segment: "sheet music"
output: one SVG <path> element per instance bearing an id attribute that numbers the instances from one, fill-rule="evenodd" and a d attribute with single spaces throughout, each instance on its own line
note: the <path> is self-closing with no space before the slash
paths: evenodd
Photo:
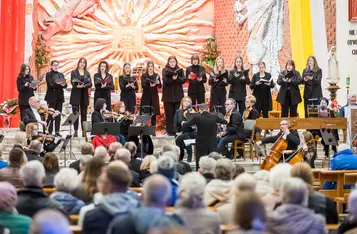
<path id="1" fill-rule="evenodd" d="M 185 141 L 184 139 L 185 146 L 190 146 L 188 145 L 196 144 L 196 139 L 186 139 Z"/>

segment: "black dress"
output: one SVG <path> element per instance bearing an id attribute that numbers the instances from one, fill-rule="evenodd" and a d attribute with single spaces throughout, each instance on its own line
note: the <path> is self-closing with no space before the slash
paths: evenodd
<path id="1" fill-rule="evenodd" d="M 34 89 L 29 86 L 25 86 L 26 83 L 29 82 L 33 81 L 34 79 L 31 75 L 27 75 L 24 77 L 18 76 L 17 79 L 17 89 L 19 93 L 18 94 L 18 104 L 19 104 L 21 120 L 23 121 L 24 114 L 24 110 L 28 108 L 30 108 L 29 103 L 29 98 L 33 96 L 34 96 Z"/>
<path id="2" fill-rule="evenodd" d="M 154 113 L 151 112 L 153 111 L 151 108 L 143 107 L 144 114 L 145 113 L 153 114 L 153 116 L 151 122 L 152 125 L 156 125 L 156 116 L 161 114 L 160 113 L 160 109 L 159 98 L 158 89 L 162 87 L 162 85 L 161 80 L 159 75 L 155 73 L 151 76 L 147 73 L 142 75 L 141 82 L 143 93 L 142 92 L 141 105 L 144 106 L 150 106 L 154 108 Z M 150 86 L 151 81 L 157 81 L 155 80 L 159 80 L 159 84 L 158 84 L 154 87 Z"/>
<path id="3" fill-rule="evenodd" d="M 226 90 L 226 86 L 228 86 L 228 72 L 226 69 L 224 72 L 220 72 L 216 75 L 213 70 L 210 73 L 209 81 L 208 82 L 210 86 L 211 84 L 211 89 L 210 96 L 211 94 L 210 101 L 210 111 L 213 112 L 215 111 L 220 112 L 224 115 L 226 113 L 225 108 L 225 104 L 227 91 Z M 214 77 L 218 77 L 216 82 L 214 82 Z M 223 79 L 227 79 L 227 82 L 224 82 Z M 220 106 L 221 107 L 216 107 L 216 106 Z"/>
<path id="4" fill-rule="evenodd" d="M 192 149 L 191 145 L 186 147 L 184 140 L 192 139 L 196 139 L 197 134 L 192 127 L 189 127 L 183 124 L 187 119 L 184 115 L 184 110 L 182 110 L 178 109 L 175 113 L 174 120 L 174 125 L 175 131 L 176 133 L 180 133 L 182 134 L 178 136 L 175 141 L 176 145 L 180 148 L 180 156 L 179 161 L 183 160 L 184 156 L 184 150 L 185 148 L 187 150 L 188 158 L 189 163 L 192 159 Z"/>
<path id="5" fill-rule="evenodd" d="M 228 97 L 234 99 L 237 103 L 237 105 L 241 114 L 242 115 L 245 110 L 245 108 L 246 86 L 250 84 L 250 81 L 249 76 L 244 76 L 243 71 L 237 71 L 236 69 L 232 69 L 229 73 L 228 82 L 230 85 L 229 93 Z"/>
<path id="6" fill-rule="evenodd" d="M 206 71 L 205 73 L 205 68 L 199 65 L 192 65 L 186 68 L 186 81 L 187 79 L 189 83 L 188 90 L 188 95 L 191 99 L 193 105 L 198 104 L 205 103 L 205 88 L 203 84 L 207 82 Z M 188 78 L 191 72 L 195 74 L 198 77 L 202 77 L 202 78 L 201 82 L 195 79 L 190 79 Z"/>
<path id="7" fill-rule="evenodd" d="M 123 75 L 121 76 L 119 76 L 119 84 L 121 92 L 120 95 L 120 100 L 124 102 L 127 110 L 131 113 L 135 112 L 134 111 L 134 108 L 136 104 L 136 91 L 138 90 L 138 86 L 137 82 L 133 83 L 135 88 L 130 87 L 132 86 L 126 87 L 129 84 L 127 83 L 131 83 L 137 80 L 135 76 L 131 76 Z"/>
<path id="8" fill-rule="evenodd" d="M 249 88 L 253 89 L 253 94 L 256 98 L 256 102 L 255 107 L 259 113 L 259 114 L 262 112 L 264 118 L 268 118 L 268 112 L 273 109 L 272 108 L 272 100 L 271 89 L 274 88 L 274 84 L 272 80 L 271 79 L 271 74 L 266 72 L 265 73 L 264 77 L 260 77 L 260 73 L 259 72 L 255 74 L 254 74 Z M 262 82 L 260 85 L 256 85 L 256 81 L 266 80 L 267 81 L 271 80 L 270 85 L 266 85 L 266 82 Z"/>
<path id="9" fill-rule="evenodd" d="M 106 100 L 107 110 L 111 111 L 111 90 L 114 90 L 113 76 L 107 72 L 106 77 L 102 78 L 101 73 L 97 73 L 95 74 L 94 75 L 94 83 L 95 87 L 94 100 L 94 105 L 98 98 L 102 98 Z M 107 83 L 106 87 L 102 88 L 102 84 L 106 81 L 107 81 Z"/>
<path id="10" fill-rule="evenodd" d="M 303 97 L 304 97 L 305 117 L 306 118 L 308 117 L 308 113 L 307 106 L 309 104 L 318 105 L 319 103 L 320 98 L 323 96 L 322 93 L 321 78 L 322 80 L 322 70 L 318 69 L 316 72 L 311 70 L 305 69 L 304 68 L 302 75 L 302 82 L 304 85 L 304 93 Z M 313 78 L 312 80 L 305 81 L 304 78 L 308 75 L 306 74 L 311 74 Z M 309 99 L 317 99 L 314 101 L 309 101 Z"/>

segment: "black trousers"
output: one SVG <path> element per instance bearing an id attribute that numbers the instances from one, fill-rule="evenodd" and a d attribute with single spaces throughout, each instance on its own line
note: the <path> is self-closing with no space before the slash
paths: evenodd
<path id="1" fill-rule="evenodd" d="M 224 116 L 226 112 L 225 108 L 226 94 L 222 92 L 223 93 L 216 93 L 218 92 L 211 94 L 210 103 L 210 111 L 213 112 L 215 111 L 215 106 L 218 106 L 222 106 L 219 108 L 217 107 L 216 110 L 218 112 L 222 113 Z"/>
<path id="2" fill-rule="evenodd" d="M 200 104 L 205 103 L 205 95 L 203 94 L 204 95 L 200 94 L 189 94 L 189 98 L 190 97 L 192 101 L 192 105 Z"/>
<path id="3" fill-rule="evenodd" d="M 245 110 L 246 106 L 245 105 L 245 101 L 236 101 L 237 105 L 237 107 L 241 115 L 243 116 L 243 114 Z"/>
<path id="4" fill-rule="evenodd" d="M 190 162 L 192 159 L 192 147 L 191 145 L 187 146 L 185 145 L 184 140 L 193 139 L 195 139 L 197 135 L 197 133 L 195 132 L 185 132 L 178 136 L 175 141 L 176 145 L 180 148 L 180 156 L 179 160 L 182 161 L 184 157 L 184 150 L 186 149 L 188 156 L 188 161 Z"/>
<path id="5" fill-rule="evenodd" d="M 166 127 L 167 133 L 172 134 L 176 133 L 175 132 L 174 127 L 174 116 L 177 109 L 179 108 L 180 102 L 164 102 L 164 107 L 166 119 Z"/>
<path id="6" fill-rule="evenodd" d="M 48 130 L 48 131 L 51 135 L 53 131 L 53 125 L 55 121 L 55 131 L 57 134 L 60 130 L 61 118 L 61 114 L 59 114 L 59 115 L 54 118 L 56 119 L 53 119 L 52 115 L 49 115 L 47 120 Z M 48 108 L 54 108 L 52 109 L 57 110 L 62 113 L 63 103 L 62 101 L 58 101 L 55 103 L 48 103 Z"/>
<path id="7" fill-rule="evenodd" d="M 199 168 L 199 163 L 200 157 L 205 156 L 211 153 L 212 152 L 217 151 L 217 137 L 215 136 L 197 136 L 196 139 L 196 170 L 200 169 Z"/>
<path id="8" fill-rule="evenodd" d="M 134 111 L 136 103 L 136 98 L 134 97 L 124 97 L 126 98 L 122 98 L 121 101 L 123 101 L 125 104 L 126 108 L 130 113 L 134 113 Z"/>
<path id="9" fill-rule="evenodd" d="M 297 109 L 298 105 L 297 105 L 285 104 L 287 105 L 282 105 L 282 112 L 281 117 L 289 117 L 289 109 L 290 111 L 290 117 L 297 117 Z"/>
<path id="10" fill-rule="evenodd" d="M 304 98 L 304 106 L 305 114 L 305 118 L 308 118 L 308 107 L 306 106 L 313 104 L 315 106 L 319 105 L 319 101 L 318 100 L 314 101 L 311 102 L 311 100 L 309 103 L 308 99 Z"/>
<path id="11" fill-rule="evenodd" d="M 25 110 L 31 107 L 28 105 L 19 105 L 20 111 L 20 115 L 21 121 L 23 121 L 24 113 Z"/>
<path id="12" fill-rule="evenodd" d="M 261 105 L 261 106 L 257 108 L 257 110 L 259 114 L 259 116 L 262 112 L 263 118 L 268 118 L 269 108 L 268 102 L 265 102 L 267 103 Z"/>
<path id="13" fill-rule="evenodd" d="M 84 105 L 83 104 L 81 100 L 81 104 L 79 106 L 75 105 L 72 105 L 72 109 L 73 113 L 79 112 L 80 110 L 80 123 L 83 123 L 83 121 L 87 121 L 87 110 L 88 106 Z M 74 123 L 74 130 L 77 131 L 79 126 L 79 117 Z M 82 127 L 82 124 L 81 125 Z"/>

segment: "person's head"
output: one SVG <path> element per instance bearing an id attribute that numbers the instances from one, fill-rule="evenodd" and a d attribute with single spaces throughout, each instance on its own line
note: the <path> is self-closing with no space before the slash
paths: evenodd
<path id="1" fill-rule="evenodd" d="M 194 65 L 199 65 L 200 61 L 199 55 L 195 54 L 193 56 L 192 54 L 191 60 L 191 64 Z"/>
<path id="2" fill-rule="evenodd" d="M 181 178 L 180 183 L 178 190 L 178 194 L 180 199 L 177 202 L 178 207 L 185 207 L 191 209 L 203 208 L 204 207 L 203 198 L 205 190 L 206 182 L 206 180 L 200 173 L 196 172 L 190 172 L 188 173 L 187 173 Z"/>
<path id="3" fill-rule="evenodd" d="M 349 105 L 357 105 L 357 95 L 356 94 L 352 94 L 349 98 Z"/>
<path id="4" fill-rule="evenodd" d="M 121 114 L 125 113 L 126 109 L 125 103 L 122 101 L 121 100 L 118 104 L 119 108 L 119 113 Z"/>
<path id="5" fill-rule="evenodd" d="M 20 77 L 24 77 L 31 74 L 31 69 L 29 65 L 27 64 L 22 64 L 20 68 L 20 72 L 19 75 Z"/>
<path id="6" fill-rule="evenodd" d="M 306 146 L 310 146 L 315 145 L 315 140 L 312 133 L 310 131 L 306 131 L 302 133 L 304 142 L 308 145 Z"/>
<path id="7" fill-rule="evenodd" d="M 288 178 L 284 183 L 281 188 L 280 196 L 281 196 L 283 205 L 284 204 L 293 204 L 298 205 L 307 206 L 308 202 L 308 194 L 309 194 L 307 185 L 306 184 L 302 179 L 298 178 Z"/>
<path id="8" fill-rule="evenodd" d="M 167 156 L 172 158 L 176 164 L 177 161 L 178 163 L 179 155 L 174 151 L 168 151 L 164 153 L 163 152 L 162 157 L 163 157 Z"/>
<path id="9" fill-rule="evenodd" d="M 94 155 L 94 148 L 92 144 L 88 142 L 86 142 L 82 144 L 81 149 L 81 154 L 84 155 Z"/>
<path id="10" fill-rule="evenodd" d="M 145 170 L 150 171 L 151 174 L 155 173 L 151 170 L 151 166 L 154 161 L 156 161 L 156 157 L 152 155 L 148 155 L 144 157 L 140 166 L 140 170 Z"/>
<path id="11" fill-rule="evenodd" d="M 110 158 L 106 148 L 103 146 L 99 146 L 95 149 L 94 154 L 94 158 L 99 158 L 101 159 L 105 162 L 109 162 L 109 160 Z"/>
<path id="12" fill-rule="evenodd" d="M 59 65 L 59 61 L 55 60 L 53 60 L 53 62 L 52 60 L 50 64 L 51 66 L 51 70 L 57 72 L 58 70 Z"/>
<path id="13" fill-rule="evenodd" d="M 270 171 L 269 177 L 269 181 L 275 191 L 279 192 L 282 186 L 287 179 L 291 177 L 291 170 L 292 166 L 290 164 L 284 163 L 280 163 L 273 167 Z"/>
<path id="14" fill-rule="evenodd" d="M 108 73 L 109 71 L 109 65 L 107 61 L 101 61 L 98 66 L 98 73 Z"/>
<path id="15" fill-rule="evenodd" d="M 256 180 L 258 181 L 262 181 L 269 182 L 270 172 L 266 170 L 260 170 L 258 171 L 253 175 Z"/>
<path id="16" fill-rule="evenodd" d="M 72 232 L 70 229 L 70 224 L 67 217 L 65 215 L 58 211 L 53 209 L 43 209 L 38 212 L 34 215 L 33 220 L 30 227 L 29 233 L 32 234 L 45 234 L 49 233 L 54 234 L 71 234 Z"/>
<path id="17" fill-rule="evenodd" d="M 87 61 L 86 59 L 82 57 L 83 58 L 80 58 L 77 65 L 77 69 L 87 70 Z"/>
<path id="18" fill-rule="evenodd" d="M 185 96 L 187 97 L 182 98 L 180 105 L 180 110 L 184 110 L 191 106 L 192 106 L 192 100 L 189 96 Z"/>
<path id="19" fill-rule="evenodd" d="M 234 67 L 236 70 L 240 70 L 242 71 L 244 70 L 243 65 L 243 58 L 241 56 L 237 56 L 235 59 Z"/>
<path id="20" fill-rule="evenodd" d="M 93 158 L 86 163 L 82 180 L 84 187 L 85 192 L 89 195 L 92 196 L 98 191 L 97 186 L 97 178 L 100 176 L 102 168 L 106 165 L 102 158 Z"/>
<path id="21" fill-rule="evenodd" d="M 131 64 L 127 62 L 125 63 L 124 64 L 123 69 L 124 75 L 129 76 L 130 76 L 131 72 Z"/>
<path id="22" fill-rule="evenodd" d="M 309 70 L 317 71 L 319 68 L 316 57 L 314 56 L 309 56 L 307 60 L 306 68 Z"/>
<path id="23" fill-rule="evenodd" d="M 163 175 L 169 179 L 171 179 L 175 178 L 176 168 L 174 158 L 167 155 L 162 155 L 157 161 L 157 166 L 158 170 L 157 172 L 162 175 Z M 171 152 L 167 152 L 165 154 L 169 153 Z"/>
<path id="24" fill-rule="evenodd" d="M 262 61 L 258 63 L 259 71 L 260 72 L 265 72 L 266 66 L 264 62 Z"/>
<path id="25" fill-rule="evenodd" d="M 58 172 L 59 170 L 59 160 L 57 154 L 52 152 L 48 152 L 50 153 L 46 153 L 44 157 L 43 164 L 46 171 Z"/>
<path id="26" fill-rule="evenodd" d="M 26 135 L 27 139 L 31 140 L 33 136 L 37 136 L 38 134 L 38 127 L 37 123 L 28 123 L 26 126 L 25 132 L 26 130 Z"/>
<path id="27" fill-rule="evenodd" d="M 228 98 L 225 103 L 225 108 L 227 113 L 228 112 L 234 109 L 235 109 L 236 105 L 236 101 L 232 98 Z"/>
<path id="28" fill-rule="evenodd" d="M 20 177 L 23 182 L 23 185 L 26 186 L 42 187 L 45 176 L 46 176 L 45 171 L 43 164 L 40 161 L 36 160 L 32 160 L 34 161 L 30 161 L 23 165 L 20 169 Z"/>
<path id="29" fill-rule="evenodd" d="M 232 162 L 228 159 L 219 159 L 217 162 L 215 170 L 216 179 L 225 180 L 227 181 L 232 180 L 234 171 L 234 166 Z"/>
<path id="30" fill-rule="evenodd" d="M 29 150 L 30 150 L 37 153 L 37 154 L 41 154 L 39 153 L 42 152 L 43 147 L 42 143 L 38 140 L 33 140 L 32 142 L 31 140 L 29 147 L 28 146 Z"/>
<path id="31" fill-rule="evenodd" d="M 95 103 L 94 107 L 95 111 L 99 111 L 100 112 L 106 109 L 107 105 L 106 104 L 106 100 L 102 98 L 98 98 Z"/>
<path id="32" fill-rule="evenodd" d="M 87 155 L 83 155 L 81 156 L 79 162 L 80 160 L 80 167 L 79 167 L 81 172 L 84 171 L 85 167 L 85 166 L 89 160 L 90 161 L 92 158 L 93 160 L 93 156 L 88 154 Z"/>
<path id="33" fill-rule="evenodd" d="M 282 119 L 284 120 L 281 120 L 280 125 L 280 130 L 284 132 L 288 129 L 289 129 L 290 125 L 290 121 L 286 119 Z"/>
<path id="34" fill-rule="evenodd" d="M 342 144 L 339 144 L 337 148 L 337 152 L 340 152 L 344 150 L 348 150 L 347 149 L 351 150 L 350 146 L 344 143 L 340 143 Z"/>
<path id="35" fill-rule="evenodd" d="M 295 69 L 295 62 L 292 60 L 288 60 L 285 67 L 287 71 L 294 71 Z"/>
<path id="36" fill-rule="evenodd" d="M 15 144 L 23 146 L 27 145 L 27 136 L 26 132 L 19 131 L 21 132 L 17 132 L 15 135 Z"/>
<path id="37" fill-rule="evenodd" d="M 200 157 L 199 164 L 199 168 L 198 170 L 201 174 L 210 173 L 214 174 L 215 168 L 217 163 L 216 160 L 207 156 L 203 156 L 205 157 Z"/>
<path id="38" fill-rule="evenodd" d="M 223 72 L 225 68 L 224 64 L 224 60 L 223 57 L 219 56 L 218 56 L 215 61 L 214 64 L 214 73 L 218 74 L 219 72 Z"/>
<path id="39" fill-rule="evenodd" d="M 123 162 L 127 165 L 129 165 L 131 160 L 131 154 L 129 150 L 124 148 L 120 149 L 118 149 L 115 154 L 114 159 L 114 160 L 118 160 Z"/>
<path id="40" fill-rule="evenodd" d="M 205 103 L 201 103 L 199 106 L 199 111 L 201 112 L 208 111 L 208 105 Z"/>
<path id="41" fill-rule="evenodd" d="M 357 190 L 352 190 L 349 196 L 348 201 L 347 208 L 352 220 L 354 221 L 357 220 Z"/>
<path id="42" fill-rule="evenodd" d="M 161 208 L 165 208 L 168 203 L 169 200 L 171 199 L 172 193 L 171 185 L 168 179 L 161 175 L 156 174 L 149 177 L 144 181 L 143 186 L 143 202 L 145 206 L 155 206 Z"/>
<path id="43" fill-rule="evenodd" d="M 126 192 L 128 188 L 128 186 L 130 186 L 132 182 L 132 175 L 127 165 L 124 163 L 120 161 L 114 161 L 110 163 L 107 167 L 103 168 L 100 177 L 98 178 L 97 185 L 98 189 L 103 195 L 110 194 L 116 192 Z"/>
<path id="44" fill-rule="evenodd" d="M 17 194 L 16 189 L 13 185 L 6 181 L 2 181 L 4 182 L 0 182 L 0 211 L 11 212 L 15 208 L 17 200 Z"/>
<path id="45" fill-rule="evenodd" d="M 165 152 L 172 151 L 173 151 L 173 145 L 167 144 L 166 144 L 162 146 L 160 152 L 160 156 L 162 156 Z"/>
<path id="46" fill-rule="evenodd" d="M 255 96 L 251 95 L 247 95 L 245 99 L 245 102 L 246 108 L 251 107 L 253 107 L 255 105 L 256 101 L 256 100 Z"/>
<path id="47" fill-rule="evenodd" d="M 56 189 L 56 191 L 62 192 L 71 193 L 78 187 L 79 182 L 77 178 L 78 173 L 77 172 L 75 169 L 71 168 L 63 168 L 55 175 L 54 180 L 54 185 Z"/>
<path id="48" fill-rule="evenodd" d="M 121 143 L 117 142 L 114 142 L 110 144 L 109 148 L 108 153 L 111 158 L 114 157 L 115 154 L 117 150 L 123 148 L 123 145 Z"/>
<path id="49" fill-rule="evenodd" d="M 239 195 L 239 199 L 236 200 L 234 212 L 234 223 L 238 225 L 241 229 L 246 230 L 250 230 L 263 231 L 265 228 L 266 217 L 266 213 L 265 208 L 263 203 L 260 199 L 257 194 L 251 191 L 244 191 Z"/>
<path id="50" fill-rule="evenodd" d="M 172 68 L 178 68 L 178 64 L 177 59 L 175 56 L 171 55 L 170 57 L 169 55 L 167 62 L 166 67 L 174 69 Z"/>
<path id="51" fill-rule="evenodd" d="M 36 110 L 38 110 L 40 107 L 40 102 L 37 97 L 33 96 L 29 98 L 29 103 L 30 107 Z"/>
<path id="52" fill-rule="evenodd" d="M 269 171 L 264 170 L 260 170 L 253 175 L 256 180 L 257 184 L 256 183 L 256 188 L 255 192 L 257 193 L 259 197 L 264 197 L 264 196 L 272 193 L 273 191 L 272 185 L 269 182 L 269 178 L 270 176 Z"/>
<path id="53" fill-rule="evenodd" d="M 311 188 L 313 184 L 313 175 L 312 170 L 309 164 L 305 162 L 300 162 L 293 165 L 291 171 L 291 177 L 296 178 L 294 177 L 302 179 L 310 188 Z"/>
<path id="54" fill-rule="evenodd" d="M 132 158 L 134 158 L 136 156 L 137 152 L 137 147 L 135 143 L 133 142 L 126 142 L 124 146 L 124 148 L 128 150 L 129 151 Z"/>
<path id="55" fill-rule="evenodd" d="M 153 62 L 153 60 L 152 62 L 151 60 L 147 62 L 146 68 L 147 74 L 153 74 L 154 72 L 155 66 Z"/>
<path id="56" fill-rule="evenodd" d="M 248 173 L 243 173 L 234 179 L 233 186 L 233 190 L 234 196 L 239 196 L 242 191 L 250 191 L 254 192 L 256 188 L 256 180 L 253 175 L 252 175 Z"/>
<path id="57" fill-rule="evenodd" d="M 178 160 L 179 160 L 181 151 L 179 147 L 177 145 L 173 145 L 173 151 L 176 155 Z"/>
<path id="58" fill-rule="evenodd" d="M 22 165 L 25 161 L 25 156 L 26 158 L 25 152 L 18 148 L 13 148 L 9 153 L 9 162 L 10 166 L 16 166 L 18 167 Z"/>
<path id="59" fill-rule="evenodd" d="M 223 155 L 217 152 L 214 151 L 212 152 L 207 156 L 210 158 L 212 158 L 217 161 L 218 160 L 223 158 Z"/>
<path id="60" fill-rule="evenodd" d="M 244 173 L 245 171 L 244 167 L 240 166 L 242 165 L 236 164 L 234 165 L 234 169 L 235 167 L 234 172 L 233 179 L 237 178 L 240 174 Z"/>

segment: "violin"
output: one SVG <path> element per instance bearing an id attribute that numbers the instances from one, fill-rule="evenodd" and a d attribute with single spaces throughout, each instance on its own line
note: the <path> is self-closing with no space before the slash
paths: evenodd
<path id="1" fill-rule="evenodd" d="M 277 164 L 278 164 L 283 154 L 283 150 L 284 151 L 287 149 L 288 145 L 287 141 L 282 137 L 286 134 L 284 132 L 276 141 L 271 148 L 271 150 L 269 154 L 264 160 L 260 166 L 261 169 L 264 170 L 269 170 Z"/>
<path id="2" fill-rule="evenodd" d="M 103 112 L 102 115 L 105 119 L 108 119 L 113 118 L 117 120 L 117 119 L 132 120 L 130 121 L 134 120 L 134 115 L 130 114 L 127 110 L 126 112 L 122 114 L 114 112 Z"/>
<path id="3" fill-rule="evenodd" d="M 245 111 L 243 116 L 243 120 L 247 120 L 249 116 L 251 111 L 252 111 L 253 107 L 248 107 Z"/>
<path id="4" fill-rule="evenodd" d="M 49 143 L 54 142 L 55 138 L 54 136 L 41 133 L 40 133 L 34 138 L 37 140 L 41 141 L 43 144 L 44 142 Z"/>
<path id="5" fill-rule="evenodd" d="M 56 111 L 52 108 L 46 108 L 46 107 L 41 105 L 39 109 L 37 110 L 39 114 L 46 114 L 53 115 L 55 112 Z"/>
<path id="6" fill-rule="evenodd" d="M 192 107 L 191 105 L 188 109 L 187 107 L 185 111 L 184 109 L 183 115 L 187 120 L 187 114 L 190 113 L 196 113 L 196 112 Z"/>

